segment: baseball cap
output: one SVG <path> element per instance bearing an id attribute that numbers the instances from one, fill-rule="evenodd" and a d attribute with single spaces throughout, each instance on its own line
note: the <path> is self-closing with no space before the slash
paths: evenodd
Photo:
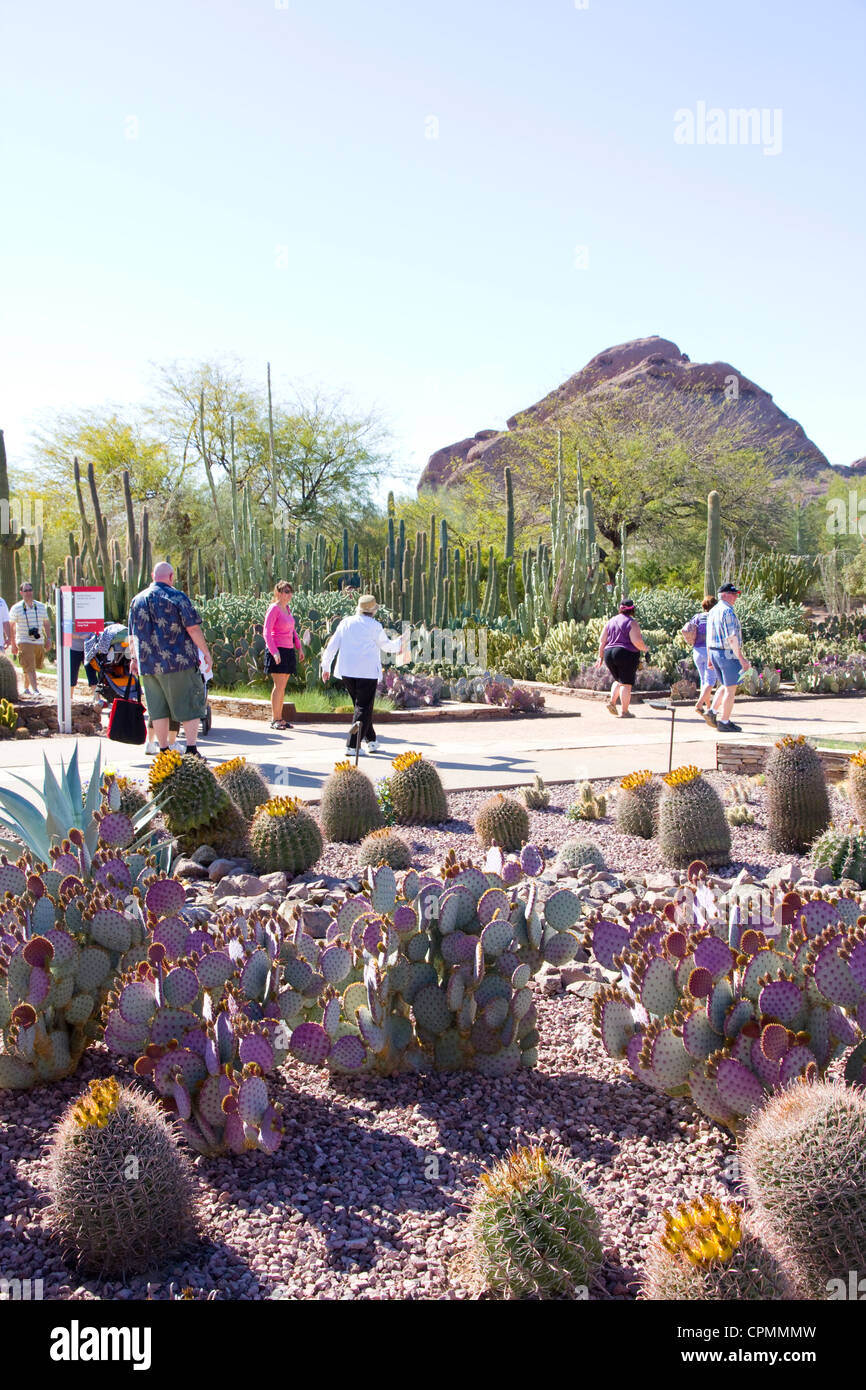
<path id="1" fill-rule="evenodd" d="M 728 582 L 720 587 L 719 593 L 727 593 L 738 594 L 742 592 L 734 583 Z"/>

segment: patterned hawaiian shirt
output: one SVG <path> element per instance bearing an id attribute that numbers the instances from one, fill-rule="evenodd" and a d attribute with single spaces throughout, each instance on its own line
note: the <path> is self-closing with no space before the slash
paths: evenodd
<path id="1" fill-rule="evenodd" d="M 202 624 L 201 616 L 187 595 L 163 582 L 155 582 L 133 598 L 129 611 L 128 628 L 135 645 L 141 675 L 163 674 L 198 668 L 198 650 L 185 629 Z"/>

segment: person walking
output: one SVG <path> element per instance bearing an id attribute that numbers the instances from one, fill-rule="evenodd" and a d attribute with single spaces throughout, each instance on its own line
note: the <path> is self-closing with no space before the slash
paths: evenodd
<path id="1" fill-rule="evenodd" d="M 0 596 L 0 652 L 4 651 L 11 645 L 12 627 L 10 613 L 8 606 L 5 599 Z"/>
<path id="2" fill-rule="evenodd" d="M 614 681 L 606 707 L 612 715 L 617 716 L 617 700 L 621 702 L 620 718 L 633 717 L 629 709 L 632 692 L 641 653 L 646 653 L 649 649 L 642 636 L 639 624 L 635 618 L 635 606 L 633 600 L 624 600 L 619 606 L 619 612 L 605 624 L 600 637 L 597 665 L 607 667 Z"/>
<path id="3" fill-rule="evenodd" d="M 46 650 L 50 650 L 52 642 L 47 606 L 35 599 L 33 587 L 30 581 L 25 581 L 20 588 L 21 600 L 15 603 L 10 611 L 11 631 L 11 648 L 13 656 L 18 656 L 24 679 L 24 695 L 40 696 L 36 673 L 42 666 Z"/>
<path id="4" fill-rule="evenodd" d="M 323 650 L 321 662 L 323 682 L 328 682 L 333 664 L 335 676 L 341 680 L 354 703 L 354 725 L 346 745 L 346 750 L 353 753 L 362 739 L 367 753 L 375 753 L 378 746 L 373 723 L 373 710 L 377 686 L 382 674 L 381 652 L 397 653 L 402 649 L 402 637 L 390 638 L 375 616 L 379 604 L 373 594 L 359 596 L 356 613 L 342 619 Z"/>
<path id="5" fill-rule="evenodd" d="M 703 600 L 701 608 L 681 630 L 681 637 L 693 647 L 693 661 L 698 673 L 700 685 L 699 696 L 695 706 L 696 711 L 703 715 L 711 703 L 716 678 L 707 671 L 708 660 L 706 643 L 707 615 L 717 602 L 715 595 L 706 595 Z"/>
<path id="6" fill-rule="evenodd" d="M 289 581 L 281 580 L 275 585 L 273 602 L 266 612 L 263 628 L 263 636 L 267 650 L 264 664 L 265 674 L 270 676 L 273 682 L 271 697 L 272 719 L 269 726 L 280 731 L 293 727 L 282 718 L 283 701 L 288 678 L 296 673 L 298 660 L 303 661 L 302 646 L 290 607 L 293 596 L 293 587 Z"/>
<path id="7" fill-rule="evenodd" d="M 718 603 L 708 613 L 706 638 L 708 655 L 707 672 L 718 676 L 720 685 L 711 707 L 703 716 L 709 725 L 724 733 L 740 732 L 741 727 L 730 720 L 739 681 L 751 664 L 743 653 L 741 623 L 733 607 L 741 591 L 731 581 L 720 587 Z"/>
<path id="8" fill-rule="evenodd" d="M 169 562 L 161 562 L 154 567 L 152 584 L 133 598 L 129 609 L 128 628 L 134 652 L 130 665 L 131 674 L 140 676 L 144 699 L 160 751 L 167 750 L 170 720 L 176 720 L 183 729 L 187 754 L 201 757 L 197 747 L 199 721 L 206 715 L 207 705 L 206 687 L 199 667 L 199 651 L 203 656 L 206 670 L 212 669 L 212 658 L 201 628 L 201 616 L 187 595 L 173 586 L 174 570 Z"/>

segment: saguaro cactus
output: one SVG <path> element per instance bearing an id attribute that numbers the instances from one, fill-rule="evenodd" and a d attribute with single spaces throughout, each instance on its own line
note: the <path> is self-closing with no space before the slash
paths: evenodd
<path id="1" fill-rule="evenodd" d="M 15 552 L 21 548 L 25 541 L 25 531 L 12 532 L 9 511 L 9 489 L 7 463 L 3 431 L 0 429 L 0 523 L 0 591 L 11 602 L 13 597 L 17 595 L 15 565 Z"/>
<path id="2" fill-rule="evenodd" d="M 705 594 L 716 595 L 721 581 L 721 543 L 720 520 L 720 497 L 718 492 L 714 490 L 709 493 L 707 501 L 707 530 L 705 560 Z"/>

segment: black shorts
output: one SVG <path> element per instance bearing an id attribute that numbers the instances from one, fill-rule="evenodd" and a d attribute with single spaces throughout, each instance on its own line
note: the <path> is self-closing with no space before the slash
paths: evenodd
<path id="1" fill-rule="evenodd" d="M 297 654 L 295 648 L 279 647 L 279 661 L 269 651 L 265 651 L 264 670 L 266 675 L 295 675 L 297 670 Z"/>
<path id="2" fill-rule="evenodd" d="M 640 654 L 628 648 L 620 646 L 613 646 L 606 650 L 603 657 L 604 663 L 616 682 L 630 686 L 634 685 Z"/>

